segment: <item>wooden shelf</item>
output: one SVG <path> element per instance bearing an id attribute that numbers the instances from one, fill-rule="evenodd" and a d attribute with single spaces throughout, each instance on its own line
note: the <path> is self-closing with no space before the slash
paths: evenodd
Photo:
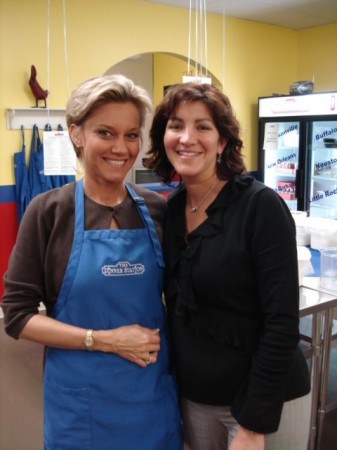
<path id="1" fill-rule="evenodd" d="M 67 129 L 65 115 L 65 109 L 36 108 L 7 108 L 7 129 L 21 129 L 21 125 L 26 129 L 32 129 L 35 123 L 39 129 L 44 129 L 46 124 L 50 124 L 52 129 L 52 130 L 56 130 L 59 124 L 63 129 Z"/>

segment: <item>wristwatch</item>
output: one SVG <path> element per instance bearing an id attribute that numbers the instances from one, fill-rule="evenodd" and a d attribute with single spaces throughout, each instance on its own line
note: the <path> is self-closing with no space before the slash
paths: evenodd
<path id="1" fill-rule="evenodd" d="M 95 330 L 91 329 L 88 329 L 86 333 L 85 339 L 84 342 L 85 345 L 87 350 L 92 351 L 93 351 L 93 343 L 94 345 L 93 332 Z"/>

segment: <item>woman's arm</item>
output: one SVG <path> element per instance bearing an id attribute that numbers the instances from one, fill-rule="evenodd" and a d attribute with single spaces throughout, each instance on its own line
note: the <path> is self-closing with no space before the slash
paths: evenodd
<path id="1" fill-rule="evenodd" d="M 44 304 L 49 315 L 57 299 L 68 261 L 71 248 L 73 232 L 74 190 L 74 185 L 68 185 L 60 189 L 56 189 L 35 197 L 31 202 L 25 213 L 21 222 L 16 241 L 9 259 L 7 271 L 4 278 L 5 289 L 2 301 L 5 329 L 10 336 L 17 339 L 28 320 L 38 313 L 40 305 Z"/>
<path id="2" fill-rule="evenodd" d="M 129 325 L 110 330 L 94 330 L 93 335 L 94 340 L 93 351 L 99 351 L 113 353 L 118 355 L 142 367 L 146 367 L 148 359 L 151 352 L 151 363 L 156 362 L 158 353 L 160 349 L 160 339 L 159 330 L 146 328 L 135 325 Z M 63 323 L 49 317 L 38 314 L 31 317 L 21 332 L 19 338 L 28 340 L 52 347 L 71 350 L 86 350 L 85 340 L 87 329 L 82 328 Z"/>
<path id="3" fill-rule="evenodd" d="M 252 364 L 247 384 L 237 396 L 232 406 L 232 413 L 241 425 L 255 431 L 268 432 L 273 432 L 277 430 L 285 397 L 285 393 L 294 362 L 295 353 L 299 338 L 299 296 L 296 239 L 294 222 L 286 205 L 271 189 L 263 189 L 256 194 L 253 202 L 249 206 L 250 210 L 249 227 L 251 247 L 249 251 L 256 280 L 257 294 L 262 327 L 257 348 L 252 357 Z"/>

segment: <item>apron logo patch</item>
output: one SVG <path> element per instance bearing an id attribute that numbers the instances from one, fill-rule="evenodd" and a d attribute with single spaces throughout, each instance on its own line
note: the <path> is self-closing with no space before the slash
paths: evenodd
<path id="1" fill-rule="evenodd" d="M 117 264 L 113 265 L 104 265 L 101 270 L 102 274 L 105 276 L 119 276 L 138 275 L 142 275 L 145 271 L 145 266 L 139 263 L 137 264 L 132 264 L 128 261 L 119 261 Z"/>

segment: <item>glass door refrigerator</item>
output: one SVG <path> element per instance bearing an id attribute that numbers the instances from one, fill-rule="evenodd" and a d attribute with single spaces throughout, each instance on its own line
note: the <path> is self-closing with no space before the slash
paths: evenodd
<path id="1" fill-rule="evenodd" d="M 259 117 L 258 142 L 258 179 L 274 189 L 286 202 L 290 210 L 307 211 L 309 216 L 337 219 L 337 92 L 330 92 L 304 95 L 263 97 L 259 99 L 258 109 Z"/>

